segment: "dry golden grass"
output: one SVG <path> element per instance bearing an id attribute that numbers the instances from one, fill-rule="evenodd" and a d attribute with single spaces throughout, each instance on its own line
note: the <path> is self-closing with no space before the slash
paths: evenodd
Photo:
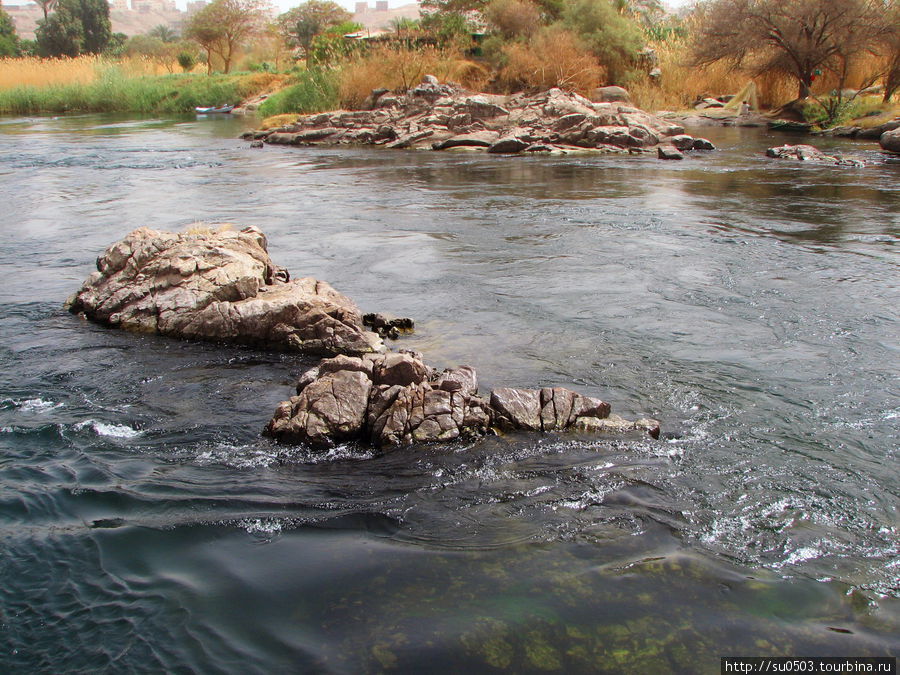
<path id="1" fill-rule="evenodd" d="M 300 114 L 292 113 L 285 113 L 271 116 L 264 119 L 263 120 L 260 125 L 260 129 L 265 130 L 281 127 L 295 123 L 300 116 Z"/>
<path id="2" fill-rule="evenodd" d="M 84 55 L 76 58 L 46 59 L 31 57 L 0 59 L 0 90 L 21 87 L 44 87 L 74 84 L 88 84 L 96 80 L 105 68 L 114 64 L 96 55 Z M 114 62 L 125 76 L 160 75 L 165 74 L 169 71 L 165 66 L 145 58 L 131 57 Z"/>
<path id="3" fill-rule="evenodd" d="M 497 83 L 501 88 L 511 91 L 556 87 L 584 94 L 588 94 L 603 82 L 605 71 L 582 45 L 574 33 L 560 28 L 550 27 L 537 33 L 526 43 L 512 43 L 502 49 L 506 62 L 498 74 Z"/>
<path id="4" fill-rule="evenodd" d="M 457 83 L 467 88 L 481 90 L 486 84 L 490 74 L 484 66 L 465 59 L 456 54 L 429 47 L 415 50 L 388 47 L 374 48 L 361 57 L 346 63 L 341 67 L 339 91 L 341 106 L 347 109 L 357 109 L 373 89 L 406 90 L 418 84 L 426 74 L 432 74 L 441 81 Z"/>

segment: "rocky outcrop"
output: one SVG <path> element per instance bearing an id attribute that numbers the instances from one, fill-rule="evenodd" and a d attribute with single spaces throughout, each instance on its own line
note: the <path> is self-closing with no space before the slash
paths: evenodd
<path id="1" fill-rule="evenodd" d="M 888 152 L 900 154 L 900 128 L 897 129 L 886 131 L 882 134 L 879 140 L 879 143 L 882 149 Z"/>
<path id="2" fill-rule="evenodd" d="M 532 95 L 520 94 L 509 96 L 475 94 L 426 76 L 422 83 L 403 94 L 374 90 L 364 105 L 366 110 L 323 113 L 302 117 L 292 124 L 272 129 L 247 132 L 242 138 L 283 145 L 356 144 L 380 145 L 390 148 L 485 151 L 494 154 L 600 152 L 631 153 L 652 152 L 660 144 L 671 145 L 671 138 L 677 136 L 686 138 L 684 150 L 695 149 L 694 139 L 685 135 L 682 127 L 621 102 L 594 102 L 577 94 L 555 89 Z M 697 138 L 704 149 L 714 149 L 710 142 Z"/>
<path id="3" fill-rule="evenodd" d="M 770 158 L 795 160 L 854 167 L 861 167 L 865 165 L 860 160 L 844 158 L 828 155 L 813 146 L 800 144 L 795 146 L 787 145 L 775 147 L 767 149 L 766 154 Z"/>
<path id="4" fill-rule="evenodd" d="M 463 366 L 438 372 L 424 363 L 421 356 L 413 351 L 382 355 L 342 356 L 324 360 L 301 377 L 297 385 L 297 395 L 279 405 L 263 433 L 280 441 L 326 447 L 342 441 L 361 440 L 379 446 L 395 446 L 481 437 L 491 430 L 545 432 L 572 429 L 588 432 L 622 432 L 642 430 L 658 438 L 660 425 L 654 420 L 644 419 L 633 422 L 610 414 L 610 406 L 605 402 L 562 388 L 524 389 L 497 388 L 485 397 L 479 396 L 476 372 L 471 367 Z"/>
<path id="5" fill-rule="evenodd" d="M 97 269 L 67 303 L 68 309 L 98 322 L 135 331 L 156 333 L 176 337 L 231 342 L 322 355 L 370 353 L 383 350 L 382 338 L 364 328 L 362 314 L 352 301 L 326 283 L 310 277 L 291 280 L 287 271 L 275 265 L 268 255 L 266 238 L 258 228 L 249 227 L 239 231 L 176 233 L 139 228 L 108 248 L 97 260 Z"/>

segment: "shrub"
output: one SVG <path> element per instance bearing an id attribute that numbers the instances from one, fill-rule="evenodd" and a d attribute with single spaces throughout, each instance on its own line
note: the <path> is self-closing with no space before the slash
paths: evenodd
<path id="1" fill-rule="evenodd" d="M 417 85 L 425 74 L 432 74 L 442 81 L 451 81 L 472 89 L 483 89 L 488 79 L 488 72 L 484 66 L 462 58 L 456 52 L 449 52 L 432 47 L 416 49 L 380 47 L 368 52 L 360 58 L 344 64 L 340 76 L 340 102 L 343 108 L 357 109 L 373 89 L 380 88 L 403 91 Z"/>
<path id="2" fill-rule="evenodd" d="M 497 84 L 508 91 L 517 91 L 523 89 L 541 89 L 556 87 L 587 94 L 603 81 L 604 70 L 575 34 L 558 26 L 552 26 L 537 32 L 529 42 L 508 44 L 503 50 L 504 65 L 498 75 Z"/>
<path id="3" fill-rule="evenodd" d="M 335 109 L 339 102 L 337 74 L 332 70 L 314 68 L 302 71 L 295 76 L 296 82 L 269 97 L 260 107 L 259 114 L 265 117 L 288 113 L 309 113 Z"/>
<path id="4" fill-rule="evenodd" d="M 177 54 L 176 59 L 183 72 L 187 73 L 193 70 L 197 63 L 197 58 L 190 52 L 182 51 Z"/>
<path id="5" fill-rule="evenodd" d="M 626 83 L 629 72 L 636 63 L 638 53 L 643 45 L 641 33 L 635 22 L 619 14 L 608 0 L 574 0 L 565 7 L 563 15 L 563 24 L 580 37 L 585 45 L 597 58 L 606 71 L 607 83 Z"/>
<path id="6" fill-rule="evenodd" d="M 536 32 L 541 24 L 541 16 L 540 9 L 529 0 L 491 0 L 484 11 L 485 19 L 504 37 L 509 39 L 521 36 L 530 36 Z"/>

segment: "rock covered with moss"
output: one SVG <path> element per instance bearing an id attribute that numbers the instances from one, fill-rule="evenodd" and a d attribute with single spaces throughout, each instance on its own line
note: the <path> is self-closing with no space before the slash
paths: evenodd
<path id="1" fill-rule="evenodd" d="M 143 227 L 136 230 L 108 248 L 97 260 L 97 269 L 67 303 L 69 309 L 92 320 L 125 329 L 184 338 L 231 342 L 322 355 L 370 353 L 383 350 L 382 338 L 364 327 L 362 314 L 352 301 L 325 282 L 309 277 L 291 280 L 287 271 L 275 265 L 268 254 L 266 236 L 254 226 L 238 231 L 162 232 Z"/>
<path id="2" fill-rule="evenodd" d="M 447 150 L 462 148 L 500 154 L 539 153 L 561 154 L 579 152 L 637 153 L 651 151 L 662 144 L 669 147 L 677 136 L 679 149 L 714 149 L 709 141 L 687 137 L 682 127 L 621 102 L 594 102 L 580 95 L 554 88 L 538 94 L 494 95 L 472 93 L 452 85 L 439 83 L 433 76 L 426 76 L 422 83 L 402 95 L 376 89 L 366 101 L 366 110 L 328 112 L 305 116 L 286 126 L 246 133 L 243 137 L 249 140 L 263 140 L 267 143 L 298 146 L 354 144 L 377 145 L 392 148 Z"/>
<path id="3" fill-rule="evenodd" d="M 297 385 L 297 395 L 279 405 L 265 430 L 266 434 L 280 441 L 326 447 L 337 442 L 359 440 L 379 446 L 395 446 L 480 437 L 492 430 L 546 432 L 573 429 L 589 432 L 620 432 L 643 430 L 658 437 L 660 425 L 654 420 L 644 419 L 633 422 L 611 415 L 609 403 L 562 388 L 525 389 L 497 388 L 484 397 L 479 394 L 476 371 L 467 365 L 439 372 L 425 364 L 419 353 L 404 352 L 353 357 L 340 356 L 324 360 L 301 377 Z"/>

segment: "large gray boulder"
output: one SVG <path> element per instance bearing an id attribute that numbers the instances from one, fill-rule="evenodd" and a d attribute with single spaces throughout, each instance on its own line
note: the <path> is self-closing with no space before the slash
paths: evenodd
<path id="1" fill-rule="evenodd" d="M 893 153 L 900 153 L 900 128 L 894 130 L 886 131 L 882 134 L 879 140 L 880 145 L 883 150 Z"/>
<path id="2" fill-rule="evenodd" d="M 240 231 L 205 231 L 178 233 L 139 228 L 108 248 L 97 260 L 97 269 L 67 302 L 69 310 L 98 322 L 129 330 L 186 338 L 229 342 L 323 355 L 368 353 L 383 350 L 381 338 L 364 328 L 361 313 L 353 302 L 326 283 L 309 277 L 290 281 L 288 272 L 275 265 L 268 255 L 266 238 L 258 228 L 250 227 Z"/>
<path id="3" fill-rule="evenodd" d="M 368 354 L 359 357 L 340 356 L 325 360 L 302 375 L 297 385 L 297 395 L 279 405 L 263 433 L 283 442 L 308 444 L 313 447 L 327 447 L 341 441 L 358 440 L 384 447 L 477 438 L 492 430 L 547 432 L 574 429 L 589 432 L 623 432 L 641 430 L 658 437 L 659 425 L 653 420 L 644 419 L 634 422 L 611 416 L 608 403 L 563 388 L 525 389 L 497 388 L 486 397 L 479 396 L 476 372 L 471 367 L 463 366 L 438 372 L 425 364 L 419 354 L 411 352 Z"/>

